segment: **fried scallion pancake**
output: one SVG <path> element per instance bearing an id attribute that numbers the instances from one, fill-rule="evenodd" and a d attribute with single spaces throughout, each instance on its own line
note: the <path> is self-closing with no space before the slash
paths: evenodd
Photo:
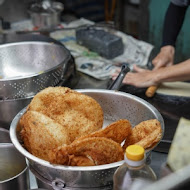
<path id="1" fill-rule="evenodd" d="M 69 145 L 66 145 L 58 148 L 50 152 L 49 157 L 50 162 L 56 164 L 68 165 L 70 164 L 78 166 L 79 166 L 81 162 L 83 166 L 94 165 L 100 165 L 107 164 L 123 160 L 124 157 L 123 150 L 120 144 L 110 139 L 103 137 L 91 137 L 80 140 L 74 142 Z"/>
<path id="2" fill-rule="evenodd" d="M 103 122 L 103 110 L 99 104 L 96 100 L 89 96 L 70 89 L 66 87 L 48 87 L 35 95 L 28 107 L 28 110 L 33 110 L 44 114 L 54 120 L 61 125 L 65 127 L 69 131 L 69 135 L 72 142 L 77 138 L 85 134 L 89 134 L 102 128 Z"/>
<path id="3" fill-rule="evenodd" d="M 161 125 L 159 121 L 156 119 L 152 119 L 150 120 L 144 121 L 135 126 L 132 130 L 132 131 L 131 135 L 127 138 L 126 139 L 124 144 L 123 147 L 124 151 L 127 147 L 128 146 L 133 144 L 137 144 L 143 146 L 145 149 L 150 147 L 156 143 L 161 139 L 162 131 Z"/>
<path id="4" fill-rule="evenodd" d="M 125 119 L 121 119 L 119 120 L 114 122 L 108 125 L 106 128 L 102 129 L 99 130 L 88 135 L 85 135 L 75 140 L 75 141 L 80 140 L 91 137 L 103 137 L 111 139 L 116 142 L 120 144 L 130 135 L 132 131 L 132 127 L 129 121 Z"/>
<path id="5" fill-rule="evenodd" d="M 50 118 L 43 114 L 35 111 L 27 111 L 22 117 L 20 121 L 20 124 L 22 128 L 20 134 L 24 144 L 25 148 L 32 154 L 40 158 L 48 161 L 48 152 L 52 149 L 56 148 L 59 146 L 66 144 L 70 144 L 70 141 L 67 129 L 60 125 Z"/>

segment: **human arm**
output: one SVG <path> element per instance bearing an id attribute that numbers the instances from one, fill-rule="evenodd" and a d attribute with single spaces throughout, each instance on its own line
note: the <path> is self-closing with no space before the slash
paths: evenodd
<path id="1" fill-rule="evenodd" d="M 173 65 L 168 67 L 163 67 L 156 70 L 151 70 L 153 71 L 143 69 L 139 67 L 135 66 L 134 67 L 134 71 L 136 71 L 135 73 L 131 72 L 126 75 L 123 81 L 124 84 L 132 85 L 138 87 L 142 88 L 144 87 L 148 87 L 153 85 L 157 85 L 163 82 L 168 82 L 183 81 L 190 80 L 190 59 L 187 60 L 178 64 Z M 113 73 L 112 79 L 115 80 L 117 76 L 117 73 L 115 73 L 114 75 Z"/>
<path id="2" fill-rule="evenodd" d="M 183 24 L 184 19 L 188 4 L 182 4 L 176 3 L 177 1 L 175 0 L 170 3 L 166 13 L 163 28 L 163 39 L 160 51 L 156 57 L 152 60 L 152 64 L 154 65 L 154 70 L 164 66 L 168 66 L 172 65 L 174 61 L 175 47 L 176 40 L 181 28 Z M 175 2 L 176 4 L 172 3 Z"/>
<path id="3" fill-rule="evenodd" d="M 170 45 L 167 45 L 161 48 L 159 53 L 152 61 L 152 63 L 154 66 L 153 70 L 155 70 L 162 67 L 169 66 L 173 65 L 174 61 L 174 58 L 175 50 L 174 46 Z"/>

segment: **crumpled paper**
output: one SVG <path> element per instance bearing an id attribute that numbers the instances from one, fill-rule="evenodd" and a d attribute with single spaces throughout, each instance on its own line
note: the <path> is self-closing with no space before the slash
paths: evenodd
<path id="1" fill-rule="evenodd" d="M 153 45 L 143 41 L 138 40 L 126 34 L 119 31 L 103 28 L 115 34 L 122 38 L 124 45 L 124 52 L 122 55 L 118 56 L 113 59 L 109 60 L 99 55 L 95 52 L 88 50 L 87 48 L 76 43 L 75 29 L 67 30 L 56 31 L 51 33 L 51 37 L 59 41 L 64 44 L 66 48 L 70 50 L 71 54 L 74 56 L 77 70 L 81 72 L 91 76 L 97 79 L 101 80 L 110 79 L 112 72 L 113 74 L 118 67 L 120 67 L 123 62 L 128 62 L 131 66 L 134 64 L 144 67 L 147 65 L 150 54 L 153 48 Z M 64 25 L 65 28 L 78 27 L 84 25 L 93 25 L 94 23 L 88 20 L 82 18 L 72 22 L 67 25 Z"/>

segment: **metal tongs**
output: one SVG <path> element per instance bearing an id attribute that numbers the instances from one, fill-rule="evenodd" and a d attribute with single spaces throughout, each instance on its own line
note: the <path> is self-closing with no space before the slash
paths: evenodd
<path id="1" fill-rule="evenodd" d="M 110 90 L 119 90 L 120 87 L 124 78 L 129 71 L 130 71 L 129 64 L 127 63 L 123 63 L 121 67 L 121 70 L 119 74 L 115 80 L 113 82 L 108 88 Z"/>

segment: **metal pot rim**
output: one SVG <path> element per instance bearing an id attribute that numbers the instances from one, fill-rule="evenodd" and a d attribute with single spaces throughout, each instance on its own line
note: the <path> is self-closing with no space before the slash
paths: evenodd
<path id="1" fill-rule="evenodd" d="M 4 132 L 8 134 L 9 134 L 9 130 L 8 130 L 4 128 L 0 127 L 0 132 Z"/>
<path id="2" fill-rule="evenodd" d="M 31 96 L 29 96 L 24 98 L 10 99 L 5 99 L 1 100 L 0 98 L 0 104 L 5 103 L 18 101 L 29 100 L 33 98 L 35 96 L 33 95 Z"/>
<path id="3" fill-rule="evenodd" d="M 25 107 L 15 116 L 10 126 L 10 137 L 12 142 L 19 152 L 20 151 L 30 162 L 30 160 L 46 167 L 60 170 L 77 171 L 95 171 L 105 169 L 109 169 L 117 167 L 121 165 L 124 161 L 124 160 L 117 162 L 109 164 L 96 166 L 79 167 L 77 166 L 65 166 L 61 165 L 51 164 L 47 161 L 41 159 L 31 154 L 22 146 L 18 140 L 16 132 L 17 124 L 20 118 L 25 112 L 27 108 Z M 77 91 L 83 93 L 87 92 L 94 93 L 101 93 L 105 94 L 105 92 L 108 96 L 112 94 L 117 95 L 121 95 L 125 97 L 130 97 L 142 103 L 150 108 L 157 115 L 162 127 L 162 137 L 163 139 L 164 129 L 164 121 L 161 115 L 156 108 L 149 103 L 142 99 L 136 96 L 123 92 L 113 90 L 91 89 L 77 89 Z M 155 145 L 155 146 L 150 149 L 147 149 L 147 153 L 149 152 L 158 145 L 160 141 Z"/>
<path id="4" fill-rule="evenodd" d="M 8 182 L 17 178 L 21 175 L 28 169 L 28 165 L 26 163 L 26 167 L 19 173 L 13 177 L 7 179 L 2 181 L 0 181 L 0 185 L 1 184 Z M 13 144 L 11 143 L 0 143 L 0 147 L 10 147 L 15 148 Z"/>
<path id="5" fill-rule="evenodd" d="M 51 12 L 40 12 L 42 13 L 38 12 L 40 13 L 36 12 L 29 11 L 28 10 L 29 14 L 34 15 L 48 16 L 56 15 L 60 13 L 58 11 L 54 12 L 49 13 Z"/>
<path id="6" fill-rule="evenodd" d="M 39 44 L 43 45 L 56 46 L 62 47 L 67 53 L 67 55 L 64 60 L 63 60 L 58 64 L 56 66 L 52 67 L 49 69 L 45 70 L 40 73 L 36 73 L 28 75 L 29 76 L 24 76 L 9 78 L 4 78 L 0 79 L 0 82 L 7 82 L 16 80 L 20 80 L 22 79 L 24 80 L 28 78 L 35 77 L 39 75 L 42 75 L 47 73 L 59 67 L 63 64 L 63 61 L 68 61 L 71 57 L 71 55 L 67 48 L 64 47 L 64 45 L 60 45 L 53 43 L 45 42 L 39 41 L 41 42 L 33 41 L 27 41 L 23 42 L 15 42 L 1 45 L 0 48 L 1 51 L 1 48 L 12 46 L 23 45 L 31 44 L 36 45 L 41 45 Z"/>
<path id="7" fill-rule="evenodd" d="M 64 10 L 64 4 L 60 2 L 52 2 L 52 7 L 50 8 L 54 9 L 54 12 L 50 13 L 46 12 L 42 12 L 38 11 L 40 12 L 33 10 L 32 11 L 33 6 L 37 5 L 38 4 L 33 4 L 28 10 L 29 13 L 34 14 L 41 14 L 39 15 L 44 14 L 50 14 L 59 13 Z"/>

